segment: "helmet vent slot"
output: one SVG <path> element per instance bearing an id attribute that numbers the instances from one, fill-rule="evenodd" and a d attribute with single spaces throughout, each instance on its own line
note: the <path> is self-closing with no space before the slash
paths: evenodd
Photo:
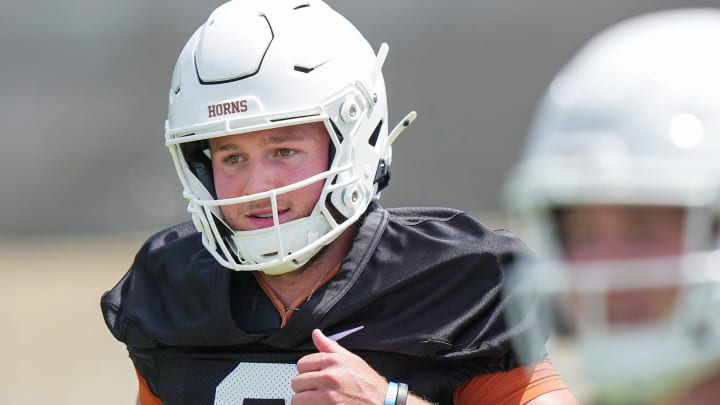
<path id="1" fill-rule="evenodd" d="M 317 116 L 317 114 L 310 114 L 306 115 L 303 115 L 279 118 L 269 120 L 272 122 L 279 122 L 291 120 L 299 119 Z"/>
<path id="2" fill-rule="evenodd" d="M 367 142 L 371 145 L 375 147 L 377 142 L 383 122 L 381 119 L 378 123 L 378 124 Z"/>
<path id="3" fill-rule="evenodd" d="M 314 67 L 307 67 L 298 65 L 294 65 L 294 70 L 302 73 L 309 73 L 313 71 L 314 69 Z"/>
<path id="4" fill-rule="evenodd" d="M 339 143 L 343 143 L 344 139 L 344 137 L 341 132 L 333 120 L 329 120 L 333 130 L 337 138 Z"/>

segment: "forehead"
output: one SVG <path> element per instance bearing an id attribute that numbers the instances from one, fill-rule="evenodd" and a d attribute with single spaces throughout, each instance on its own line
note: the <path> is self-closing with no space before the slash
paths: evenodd
<path id="1" fill-rule="evenodd" d="M 274 128 L 239 134 L 229 135 L 217 138 L 210 139 L 209 143 L 212 150 L 223 149 L 239 145 L 267 145 L 278 144 L 286 142 L 311 142 L 316 143 L 330 140 L 325 125 L 321 122 L 313 122 L 301 124 Z"/>
<path id="2" fill-rule="evenodd" d="M 600 204 L 596 205 L 588 205 L 566 206 L 560 208 L 561 213 L 565 216 L 578 217 L 583 217 L 612 216 L 620 218 L 631 218 L 637 215 L 660 216 L 671 216 L 682 215 L 683 208 L 675 206 L 656 206 L 634 205 L 609 205 Z"/>

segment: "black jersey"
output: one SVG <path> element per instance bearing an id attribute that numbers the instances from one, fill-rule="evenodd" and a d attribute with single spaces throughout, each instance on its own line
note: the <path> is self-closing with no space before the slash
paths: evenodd
<path id="1" fill-rule="evenodd" d="M 360 326 L 360 330 L 339 341 L 342 345 L 360 356 L 388 380 L 407 383 L 414 392 L 440 404 L 451 404 L 454 389 L 476 375 L 507 370 L 520 365 L 512 352 L 512 339 L 534 327 L 532 313 L 519 325 L 506 325 L 504 314 L 508 297 L 502 292 L 512 262 L 526 247 L 507 231 L 491 231 L 464 212 L 440 208 L 384 209 L 374 203 L 358 226 L 356 238 L 338 273 L 305 301 L 281 329 L 275 313 L 251 273 L 224 270 L 202 246 L 200 235 L 187 222 L 152 236 L 139 251 L 129 272 L 102 299 L 102 310 L 108 326 L 115 337 L 126 344 L 134 364 L 154 393 L 166 404 L 289 403 L 291 378 L 296 372 L 293 364 L 302 356 L 315 351 L 310 334 L 317 327 L 328 335 Z"/>

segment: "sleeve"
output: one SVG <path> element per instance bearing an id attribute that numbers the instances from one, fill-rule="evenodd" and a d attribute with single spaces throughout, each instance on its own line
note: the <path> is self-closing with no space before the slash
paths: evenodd
<path id="1" fill-rule="evenodd" d="M 517 367 L 507 371 L 480 375 L 475 377 L 456 389 L 453 396 L 453 402 L 457 405 L 472 405 L 482 403 L 497 405 L 510 405 L 525 404 L 543 394 L 550 392 L 568 388 L 547 357 L 541 362 L 523 367 Z"/>
<path id="2" fill-rule="evenodd" d="M 146 381 L 136 369 L 136 376 L 137 374 L 139 388 L 138 399 L 139 405 L 163 405 L 161 401 L 153 394 L 148 385 Z"/>

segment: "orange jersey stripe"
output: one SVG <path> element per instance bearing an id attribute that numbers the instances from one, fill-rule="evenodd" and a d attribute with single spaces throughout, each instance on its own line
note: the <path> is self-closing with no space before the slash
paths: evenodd
<path id="1" fill-rule="evenodd" d="M 162 405 L 162 403 L 151 391 L 146 381 L 140 374 L 136 369 L 139 386 L 138 401 L 139 405 Z"/>
<path id="2" fill-rule="evenodd" d="M 543 394 L 550 392 L 567 388 L 547 357 L 542 362 L 524 367 L 518 367 L 505 372 L 498 372 L 476 376 L 455 390 L 453 400 L 456 405 L 473 405 L 481 403 L 492 405 L 516 405 L 525 404 Z"/>

